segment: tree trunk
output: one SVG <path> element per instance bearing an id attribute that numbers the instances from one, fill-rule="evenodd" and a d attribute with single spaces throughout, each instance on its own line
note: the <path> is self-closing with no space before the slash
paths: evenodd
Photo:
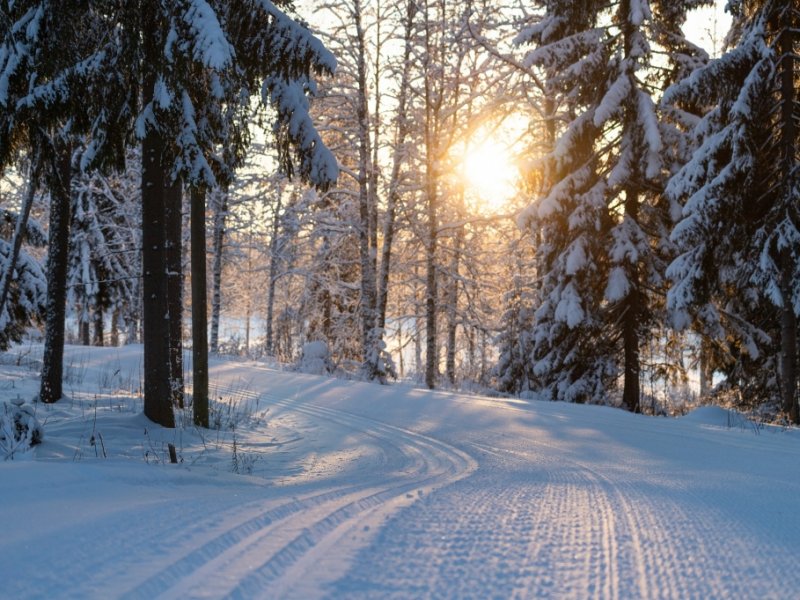
<path id="1" fill-rule="evenodd" d="M 11 254 L 7 259 L 5 263 L 0 282 L 0 315 L 4 313 L 10 290 L 14 272 L 27 226 L 31 209 L 36 192 L 38 183 L 38 159 L 34 158 L 29 171 L 29 183 L 17 221 L 12 246 Z"/>
<path id="2" fill-rule="evenodd" d="M 781 357 L 780 366 L 780 382 L 783 411 L 787 414 L 791 422 L 798 423 L 797 398 L 797 320 L 792 302 L 792 277 L 793 263 L 789 249 L 781 252 L 781 288 L 783 303 L 780 312 Z"/>
<path id="3" fill-rule="evenodd" d="M 119 346 L 119 323 L 120 315 L 119 310 L 115 308 L 112 312 L 111 316 L 110 333 L 110 345 L 115 347 Z"/>
<path id="4" fill-rule="evenodd" d="M 399 352 L 398 353 L 398 364 L 399 370 L 398 372 L 401 379 L 405 377 L 404 353 L 403 334 L 402 321 L 399 321 L 397 328 L 397 336 Z"/>
<path id="5" fill-rule="evenodd" d="M 221 290 L 222 256 L 224 244 L 225 223 L 228 207 L 227 189 L 216 195 L 218 199 L 214 207 L 214 220 L 213 241 L 212 294 L 210 352 L 214 354 L 218 353 L 219 347 L 219 330 L 221 306 Z"/>
<path id="6" fill-rule="evenodd" d="M 69 245 L 71 213 L 71 145 L 59 145 L 57 172 L 53 178 L 55 182 L 50 191 L 51 202 L 49 224 L 47 270 L 47 293 L 45 335 L 40 390 L 40 400 L 45 403 L 55 402 L 62 397 L 63 365 Z"/>
<path id="7" fill-rule="evenodd" d="M 208 428 L 209 424 L 208 389 L 208 359 L 207 314 L 206 257 L 205 215 L 206 189 L 201 187 L 191 187 L 191 247 L 190 251 L 191 259 L 192 338 L 193 376 L 193 410 L 194 422 L 197 426 Z"/>
<path id="8" fill-rule="evenodd" d="M 623 402 L 630 412 L 640 412 L 640 347 L 639 330 L 641 326 L 641 295 L 638 274 L 636 265 L 631 265 L 627 272 L 630 288 L 628 295 L 624 302 L 622 321 L 623 330 L 624 360 L 624 377 Z M 638 214 L 638 194 L 629 188 L 626 192 L 625 209 L 625 218 L 637 220 Z"/>
<path id="9" fill-rule="evenodd" d="M 85 346 L 91 346 L 91 324 L 88 318 L 88 314 L 85 308 L 79 323 L 79 329 L 81 344 Z"/>
<path id="10" fill-rule="evenodd" d="M 428 238 L 426 244 L 426 289 L 425 308 L 426 330 L 426 359 L 425 384 L 430 390 L 435 387 L 439 366 L 436 330 L 437 286 L 436 266 L 437 228 L 437 213 L 435 185 L 431 180 L 428 185 Z"/>
<path id="11" fill-rule="evenodd" d="M 376 311 L 377 301 L 377 284 L 375 277 L 377 270 L 378 236 L 378 212 L 379 158 L 379 141 L 381 137 L 381 102 L 382 78 L 381 61 L 383 45 L 381 26 L 384 16 L 381 11 L 381 0 L 375 0 L 374 5 L 375 16 L 374 25 L 374 45 L 371 52 L 373 60 L 373 85 L 374 103 L 372 117 L 372 141 L 371 148 L 372 154 L 369 165 L 369 194 L 370 200 L 369 219 L 371 271 L 373 275 L 373 311 Z M 375 331 L 373 343 L 377 343 L 380 336 Z"/>
<path id="12" fill-rule="evenodd" d="M 475 354 L 475 331 L 474 327 L 469 327 L 467 336 L 468 352 L 468 360 L 470 377 L 475 377 L 478 370 L 477 368 Z"/>
<path id="13" fill-rule="evenodd" d="M 440 59 L 444 56 L 442 48 L 433 46 L 431 31 L 432 24 L 429 18 L 428 5 L 424 5 L 425 30 L 424 34 L 425 52 L 423 73 L 424 77 L 424 101 L 425 119 L 424 124 L 425 178 L 424 190 L 426 206 L 427 226 L 425 245 L 426 278 L 425 305 L 426 339 L 426 357 L 425 384 L 430 390 L 435 387 L 439 371 L 439 361 L 436 326 L 437 314 L 437 291 L 436 255 L 438 240 L 438 202 L 439 150 L 441 142 L 439 138 L 439 119 L 444 93 L 444 84 L 439 90 L 435 89 L 433 78 L 436 67 L 431 66 L 436 57 L 433 53 L 438 53 Z M 441 77 L 444 71 L 439 68 Z M 444 40 L 444 33 L 440 37 Z"/>
<path id="14" fill-rule="evenodd" d="M 414 262 L 414 276 L 413 280 L 414 296 L 414 329 L 413 333 L 414 345 L 414 365 L 416 377 L 418 380 L 423 371 L 422 346 L 422 340 L 421 333 L 423 329 L 423 323 L 424 319 L 421 309 L 424 303 L 420 302 L 419 286 L 418 282 L 420 278 L 418 263 Z"/>
<path id="15" fill-rule="evenodd" d="M 624 350 L 624 377 L 623 402 L 630 412 L 640 412 L 640 332 L 642 316 L 642 299 L 637 260 L 631 258 L 632 264 L 627 265 L 626 274 L 630 287 L 627 297 L 623 300 L 622 331 Z M 633 51 L 634 33 L 633 19 L 629 18 L 631 11 L 631 0 L 623 0 L 620 11 L 623 15 L 622 33 L 625 56 L 630 57 Z M 624 219 L 629 219 L 635 223 L 639 223 L 639 190 L 635 187 L 637 183 L 630 183 L 625 190 Z M 638 112 L 634 100 L 629 100 L 625 110 L 622 135 L 632 137 L 637 127 Z M 634 81 L 634 64 L 629 57 L 626 62 L 630 81 Z M 639 172 L 631 174 L 629 178 L 640 176 Z"/>
<path id="16" fill-rule="evenodd" d="M 151 421 L 172 429 L 175 425 L 173 410 L 170 370 L 170 337 L 169 332 L 165 210 L 167 185 L 164 161 L 165 143 L 157 129 L 149 126 L 142 141 L 142 267 L 143 307 L 144 377 L 144 413 Z M 158 44 L 156 32 L 159 26 L 156 22 L 154 11 L 143 12 L 143 31 L 152 33 L 144 37 L 144 59 L 149 68 L 143 80 L 143 102 L 145 106 L 152 102 L 161 50 Z"/>
<path id="17" fill-rule="evenodd" d="M 709 364 L 707 345 L 705 341 L 701 341 L 700 345 L 698 365 L 699 369 L 699 377 L 700 397 L 706 397 L 710 390 L 711 377 L 710 377 L 708 364 Z"/>
<path id="18" fill-rule="evenodd" d="M 383 243 L 381 252 L 380 273 L 378 278 L 377 319 L 378 334 L 382 340 L 386 323 L 386 314 L 388 298 L 389 277 L 391 270 L 391 255 L 394 238 L 397 206 L 399 199 L 399 189 L 402 165 L 406 157 L 405 146 L 409 128 L 409 121 L 406 114 L 407 110 L 407 100 L 412 62 L 410 58 L 413 44 L 413 20 L 416 9 L 416 4 L 414 0 L 408 0 L 404 30 L 404 52 L 403 70 L 398 94 L 397 129 L 384 224 Z"/>
<path id="19" fill-rule="evenodd" d="M 104 314 L 102 305 L 98 303 L 95 307 L 93 317 L 95 329 L 94 330 L 94 345 L 98 347 L 104 347 Z"/>
<path id="20" fill-rule="evenodd" d="M 458 289 L 459 274 L 461 251 L 464 236 L 463 227 L 460 227 L 457 232 L 454 244 L 453 254 L 450 267 L 450 274 L 451 280 L 448 292 L 447 317 L 447 336 L 446 375 L 451 385 L 455 384 L 455 364 L 456 346 Z"/>
<path id="21" fill-rule="evenodd" d="M 279 246 L 279 237 L 281 220 L 282 198 L 283 188 L 279 183 L 276 187 L 277 194 L 272 222 L 270 244 L 270 258 L 267 300 L 266 337 L 266 352 L 268 356 L 274 356 L 274 342 L 273 338 L 274 320 L 274 308 L 278 266 L 279 262 L 278 252 Z"/>
<path id="22" fill-rule="evenodd" d="M 481 361 L 480 374 L 480 382 L 483 383 L 485 382 L 486 376 L 488 370 L 487 363 L 487 333 L 485 329 L 482 328 L 480 338 Z"/>
<path id="23" fill-rule="evenodd" d="M 782 15 L 783 19 L 779 43 L 781 59 L 779 70 L 781 86 L 781 150 L 783 187 L 786 205 L 791 207 L 789 213 L 795 220 L 796 227 L 800 224 L 796 222 L 797 216 L 796 182 L 798 130 L 796 122 L 797 116 L 795 107 L 797 91 L 795 65 L 797 58 L 796 43 L 800 30 L 800 26 L 796 21 L 796 9 L 793 9 L 793 3 L 786 3 Z M 800 409 L 797 392 L 797 318 L 793 301 L 793 276 L 796 266 L 790 250 L 785 248 L 780 255 L 782 305 L 781 312 L 781 387 L 783 408 L 792 423 L 800 425 Z"/>
<path id="24" fill-rule="evenodd" d="M 183 355 L 182 349 L 183 271 L 182 258 L 182 182 L 178 180 L 169 185 L 166 190 L 165 217 L 165 229 L 166 233 L 165 246 L 167 277 L 170 377 L 170 386 L 173 405 L 183 408 L 184 404 Z"/>
<path id="25" fill-rule="evenodd" d="M 426 270 L 425 311 L 426 333 L 426 357 L 425 384 L 430 390 L 435 387 L 439 371 L 439 362 L 436 325 L 437 311 L 437 279 L 436 254 L 438 239 L 438 204 L 436 178 L 432 141 L 428 141 L 426 164 L 427 233 L 425 260 Z"/>
<path id="26" fill-rule="evenodd" d="M 245 323 L 245 336 L 244 351 L 244 355 L 250 357 L 250 340 L 251 318 L 251 307 L 248 299 L 246 308 Z"/>
<path id="27" fill-rule="evenodd" d="M 367 379 L 383 378 L 379 365 L 379 360 L 375 328 L 376 322 L 376 285 L 372 239 L 371 217 L 373 212 L 373 199 L 370 188 L 370 132 L 366 62 L 365 34 L 361 22 L 361 9 L 360 0 L 354 0 L 353 15 L 356 27 L 357 57 L 357 89 L 358 153 L 359 220 L 358 228 L 361 274 L 360 288 L 361 292 L 360 308 L 362 329 L 361 350 L 364 373 Z"/>

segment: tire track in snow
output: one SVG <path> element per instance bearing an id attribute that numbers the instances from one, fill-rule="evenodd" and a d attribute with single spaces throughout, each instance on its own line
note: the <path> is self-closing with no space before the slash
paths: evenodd
<path id="1" fill-rule="evenodd" d="M 268 590 L 271 598 L 299 592 L 293 587 L 305 572 L 314 571 L 314 587 L 318 592 L 321 585 L 336 578 L 345 552 L 351 553 L 371 535 L 357 530 L 364 519 L 376 524 L 398 506 L 409 503 L 430 490 L 465 477 L 475 470 L 477 464 L 469 455 L 436 439 L 340 410 L 300 404 L 268 394 L 260 394 L 270 404 L 314 418 L 331 421 L 375 439 L 384 452 L 392 456 L 387 466 L 393 467 L 390 474 L 378 473 L 360 484 L 286 503 L 266 511 L 202 543 L 199 547 L 154 575 L 127 594 L 129 598 L 160 596 L 165 597 L 207 596 L 252 597 Z M 226 573 L 243 564 L 248 564 L 249 574 L 226 579 Z M 318 566 L 323 562 L 334 563 L 327 576 L 322 576 Z M 329 548 L 340 542 L 348 542 L 336 548 L 335 560 L 331 560 Z"/>

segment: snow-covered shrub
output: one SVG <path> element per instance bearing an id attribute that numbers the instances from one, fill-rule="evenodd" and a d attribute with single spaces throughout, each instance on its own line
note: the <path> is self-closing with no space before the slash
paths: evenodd
<path id="1" fill-rule="evenodd" d="M 362 366 L 363 373 L 367 378 L 386 383 L 388 378 L 397 379 L 397 373 L 394 362 L 390 354 L 386 349 L 386 342 L 382 339 L 376 342 L 373 342 L 371 351 L 367 359 Z"/>
<path id="2" fill-rule="evenodd" d="M 305 373 L 321 375 L 330 373 L 333 369 L 330 357 L 330 353 L 327 345 L 322 340 L 304 343 L 302 350 L 302 354 L 296 366 L 297 370 Z"/>
<path id="3" fill-rule="evenodd" d="M 34 407 L 29 404 L 25 404 L 19 399 L 14 401 L 2 403 L 2 410 L 0 414 L 0 455 L 5 460 L 13 459 L 16 454 L 27 452 L 33 446 L 42 442 L 44 435 L 43 428 L 36 418 Z"/>

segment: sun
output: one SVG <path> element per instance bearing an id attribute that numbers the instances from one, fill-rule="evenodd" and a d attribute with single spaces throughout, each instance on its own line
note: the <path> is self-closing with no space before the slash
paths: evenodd
<path id="1" fill-rule="evenodd" d="M 489 210 L 499 210 L 508 203 L 517 192 L 516 184 L 519 177 L 519 172 L 516 164 L 509 150 L 508 146 L 492 139 L 486 139 L 467 149 L 462 163 L 463 175 L 466 191 L 473 196 L 475 200 Z"/>

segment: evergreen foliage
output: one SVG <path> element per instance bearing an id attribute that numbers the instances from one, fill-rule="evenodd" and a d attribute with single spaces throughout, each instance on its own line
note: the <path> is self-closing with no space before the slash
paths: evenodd
<path id="1" fill-rule="evenodd" d="M 548 118 L 565 124 L 556 130 L 545 173 L 546 191 L 520 218 L 523 225 L 541 233 L 538 247 L 541 288 L 533 335 L 534 372 L 545 395 L 558 400 L 604 402 L 616 387 L 617 375 L 624 374 L 623 402 L 630 411 L 639 410 L 641 350 L 649 329 L 658 322 L 664 263 L 669 251 L 667 213 L 661 194 L 665 173 L 663 128 L 652 100 L 675 73 L 683 69 L 694 48 L 681 37 L 679 27 L 689 9 L 704 3 L 626 0 L 612 3 L 548 2 L 544 15 L 517 38 L 517 42 L 537 45 L 526 55 L 525 64 L 544 71 L 544 93 L 553 109 Z M 672 71 L 655 64 L 653 56 L 659 43 L 671 61 Z"/>
<path id="2" fill-rule="evenodd" d="M 729 375 L 729 382 L 754 395 L 782 397 L 783 410 L 797 422 L 796 314 L 800 311 L 799 262 L 800 257 L 798 154 L 797 56 L 799 11 L 792 2 L 768 1 L 730 3 L 739 20 L 733 47 L 720 58 L 697 70 L 668 91 L 662 102 L 683 111 L 701 111 L 703 116 L 688 132 L 697 150 L 669 183 L 667 191 L 679 221 L 671 235 L 681 251 L 667 272 L 672 282 L 668 300 L 676 328 L 694 327 L 717 350 L 715 367 Z"/>

